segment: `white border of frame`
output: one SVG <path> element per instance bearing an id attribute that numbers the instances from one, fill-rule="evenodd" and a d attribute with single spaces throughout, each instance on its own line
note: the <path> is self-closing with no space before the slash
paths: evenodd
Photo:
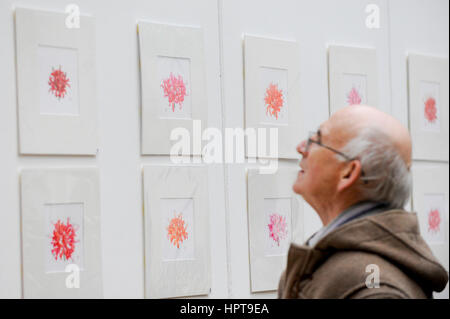
<path id="1" fill-rule="evenodd" d="M 99 184 L 98 172 L 96 168 L 59 168 L 57 169 L 23 169 L 21 176 L 22 228 L 22 238 L 23 280 L 24 298 L 103 298 L 102 271 L 102 265 Z M 89 243 L 84 246 L 84 268 L 79 272 L 80 280 L 79 288 L 66 288 L 66 280 L 71 273 L 60 272 L 52 273 L 45 273 L 44 250 L 45 239 L 44 224 L 44 207 L 45 203 L 83 203 L 84 211 L 83 221 L 84 243 Z"/>
<path id="2" fill-rule="evenodd" d="M 67 28 L 65 24 L 67 14 L 21 8 L 16 8 L 16 36 L 18 107 L 20 142 L 20 154 L 52 154 L 75 155 L 95 155 L 97 151 L 97 108 L 95 82 L 95 38 L 94 17 L 80 16 L 80 28 Z M 39 69 L 38 54 L 38 45 L 66 48 L 77 49 L 78 59 L 78 89 L 79 115 L 64 115 L 41 114 L 39 104 L 39 94 L 37 82 Z"/>
<path id="3" fill-rule="evenodd" d="M 276 174 L 260 174 L 258 169 L 248 169 L 247 175 L 248 215 L 249 246 L 251 290 L 253 292 L 277 290 L 278 285 L 281 274 L 285 267 L 287 260 L 287 254 L 283 256 L 264 256 L 264 249 L 261 243 L 262 239 L 259 230 L 263 229 L 263 225 L 265 218 L 261 217 L 264 212 L 264 199 L 269 198 L 291 198 L 291 242 L 296 242 L 303 239 L 303 206 L 300 202 L 300 198 L 293 192 L 292 187 L 297 175 L 298 169 L 290 168 L 279 168 Z"/>
<path id="4" fill-rule="evenodd" d="M 170 139 L 171 133 L 175 128 L 182 128 L 186 130 L 193 136 L 193 120 L 201 120 L 202 127 L 207 127 L 207 104 L 205 63 L 203 41 L 203 32 L 201 28 L 177 26 L 144 22 L 139 22 L 138 27 L 140 50 L 141 84 L 142 106 L 142 117 L 141 128 L 142 132 L 141 151 L 142 155 L 169 155 L 172 144 Z M 158 56 L 190 59 L 190 71 L 192 119 L 170 119 L 160 118 L 158 107 L 159 103 L 160 87 L 158 76 Z M 191 148 L 190 153 L 185 155 L 201 155 L 201 148 Z"/>
<path id="5" fill-rule="evenodd" d="M 145 233 L 145 298 L 164 298 L 199 295 L 205 295 L 209 293 L 211 288 L 210 235 L 207 168 L 203 166 L 190 167 L 186 166 L 179 167 L 171 166 L 143 166 Z M 191 260 L 175 261 L 163 261 L 162 243 L 161 239 L 165 236 L 161 232 L 162 219 L 161 212 L 161 198 L 193 198 L 194 220 L 195 259 Z"/>
<path id="6" fill-rule="evenodd" d="M 245 35 L 244 40 L 245 72 L 245 127 L 257 129 L 260 128 L 278 128 L 278 158 L 284 158 L 293 159 L 298 157 L 296 150 L 296 146 L 298 143 L 298 137 L 301 136 L 301 129 L 299 125 L 301 113 L 300 96 L 300 81 L 299 50 L 298 43 L 293 41 L 279 40 L 253 36 Z M 288 125 L 282 126 L 261 123 L 258 110 L 264 106 L 264 102 L 259 100 L 260 82 L 261 75 L 259 68 L 264 67 L 287 70 L 288 74 L 287 79 L 288 95 L 287 99 L 289 108 Z M 247 141 L 246 153 L 248 157 L 255 157 L 249 153 L 248 139 Z M 266 133 L 267 138 L 270 134 Z"/>
<path id="7" fill-rule="evenodd" d="M 347 105 L 341 105 L 341 95 L 343 91 L 343 80 L 344 74 L 359 74 L 366 75 L 367 79 L 366 85 L 367 103 L 365 104 L 375 107 L 379 107 L 379 94 L 377 68 L 377 54 L 376 49 L 372 48 L 353 47 L 349 46 L 330 45 L 328 49 L 329 95 L 330 115 Z"/>
<path id="8" fill-rule="evenodd" d="M 432 160 L 449 161 L 449 155 L 449 69 L 448 58 L 441 58 L 415 54 L 409 54 L 408 59 L 409 113 L 409 121 L 410 129 L 413 145 L 413 152 L 412 154 L 414 159 Z M 440 132 L 429 132 L 422 130 L 420 120 L 423 116 L 421 104 L 420 89 L 420 81 L 434 82 L 439 83 L 440 88 L 439 93 L 440 107 Z"/>

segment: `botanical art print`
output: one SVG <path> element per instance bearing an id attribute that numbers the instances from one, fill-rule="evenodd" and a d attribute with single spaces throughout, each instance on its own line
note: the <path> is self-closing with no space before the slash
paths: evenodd
<path id="1" fill-rule="evenodd" d="M 266 114 L 267 114 L 276 118 L 277 120 L 280 111 L 283 106 L 284 101 L 283 97 L 283 93 L 282 89 L 279 89 L 277 84 L 274 84 L 272 82 L 266 90 L 265 98 L 264 99 L 266 107 Z"/>
<path id="2" fill-rule="evenodd" d="M 161 199 L 163 219 L 162 230 L 162 242 L 163 260 L 169 262 L 179 260 L 191 260 L 195 258 L 194 249 L 195 244 L 194 239 L 194 215 L 193 200 L 189 198 L 170 198 L 166 199 Z"/>
<path id="3" fill-rule="evenodd" d="M 360 74 L 351 74 L 343 73 L 343 84 L 345 95 L 345 100 L 343 105 L 359 105 L 367 103 L 366 92 L 366 75 Z"/>
<path id="4" fill-rule="evenodd" d="M 444 243 L 445 239 L 445 227 L 444 220 L 446 219 L 445 208 L 445 198 L 444 194 L 424 194 L 424 201 L 423 214 L 421 226 L 421 232 L 427 242 L 431 244 L 439 244 Z"/>
<path id="5" fill-rule="evenodd" d="M 191 79 L 190 66 L 190 59 L 184 58 L 159 56 L 157 60 L 158 65 L 159 91 L 159 114 L 161 118 L 184 119 L 191 119 L 192 113 L 190 83 Z"/>
<path id="6" fill-rule="evenodd" d="M 176 104 L 180 110 L 182 109 L 184 100 L 187 94 L 185 84 L 183 78 L 180 74 L 175 75 L 171 72 L 168 78 L 164 79 L 161 85 L 161 87 L 163 90 L 164 97 L 167 98 L 169 105 L 174 113 Z"/>
<path id="7" fill-rule="evenodd" d="M 291 198 L 266 198 L 264 200 L 265 220 L 263 225 L 265 229 L 262 233 L 265 237 L 263 243 L 265 242 L 264 247 L 264 256 L 280 256 L 286 254 L 290 242 L 291 222 Z"/>
<path id="8" fill-rule="evenodd" d="M 360 94 L 360 92 L 354 87 L 352 87 L 350 91 L 347 95 L 347 104 L 350 105 L 360 105 L 362 101 Z"/>
<path id="9" fill-rule="evenodd" d="M 439 83 L 424 81 L 420 81 L 420 95 L 421 99 L 420 103 L 421 107 L 422 126 L 422 130 L 427 131 L 436 132 L 440 132 L 440 107 L 439 102 L 440 87 Z"/>
<path id="10" fill-rule="evenodd" d="M 70 88 L 70 80 L 67 76 L 67 73 L 62 71 L 60 66 L 58 67 L 60 68 L 56 69 L 53 68 L 51 74 L 50 74 L 48 83 L 49 85 L 49 92 L 51 92 L 55 97 L 59 99 L 64 98 L 67 92 L 68 88 Z"/>
<path id="11" fill-rule="evenodd" d="M 73 225 L 68 217 L 65 223 L 59 219 L 57 221 L 54 225 L 51 241 L 52 248 L 51 252 L 55 259 L 56 260 L 60 259 L 63 260 L 71 260 L 73 254 L 75 250 L 75 245 L 78 241 L 78 236 L 77 231 L 78 227 Z"/>
<path id="12" fill-rule="evenodd" d="M 289 70 L 269 67 L 260 67 L 260 95 L 260 108 L 259 115 L 261 123 L 267 125 L 288 125 L 288 87 L 288 71 Z"/>
<path id="13" fill-rule="evenodd" d="M 437 209 L 433 209 L 428 212 L 428 232 L 436 233 L 440 232 L 441 222 L 442 221 L 441 216 L 439 209 L 435 208 Z"/>
<path id="14" fill-rule="evenodd" d="M 167 236 L 170 241 L 170 243 L 178 248 L 180 248 L 181 243 L 182 244 L 184 240 L 188 239 L 187 226 L 184 220 L 183 221 L 183 217 L 182 213 L 178 213 L 180 214 L 176 215 L 170 220 L 169 225 L 167 228 Z"/>
<path id="15" fill-rule="evenodd" d="M 42 114 L 60 115 L 65 116 L 75 115 L 80 116 L 78 90 L 79 85 L 78 68 L 78 54 L 77 50 L 73 49 L 54 47 L 38 46 L 39 68 L 39 78 L 38 80 L 40 112 Z"/>
<path id="16" fill-rule="evenodd" d="M 270 221 L 268 225 L 270 238 L 278 245 L 276 246 L 280 246 L 280 241 L 281 241 L 287 237 L 287 232 L 288 232 L 287 228 L 286 217 L 276 213 L 274 213 L 270 215 Z"/>
<path id="17" fill-rule="evenodd" d="M 67 265 L 71 264 L 75 264 L 82 269 L 84 257 L 83 254 L 84 246 L 83 223 L 84 207 L 83 203 L 53 203 L 44 205 L 44 209 L 46 217 L 45 222 L 45 240 L 46 272 L 64 272 Z"/>

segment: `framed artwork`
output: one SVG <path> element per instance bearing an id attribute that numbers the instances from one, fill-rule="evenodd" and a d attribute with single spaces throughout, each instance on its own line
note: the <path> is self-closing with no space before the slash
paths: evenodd
<path id="1" fill-rule="evenodd" d="M 298 197 L 292 192 L 292 186 L 296 178 L 297 169 L 285 168 L 279 168 L 276 174 L 260 174 L 258 169 L 248 169 L 248 218 L 250 263 L 251 292 L 269 291 L 277 289 L 280 276 L 286 265 L 288 248 L 295 239 L 303 239 L 303 227 L 301 223 L 303 210 Z"/>
<path id="2" fill-rule="evenodd" d="M 448 165 L 444 166 L 423 165 L 413 167 L 413 211 L 417 213 L 420 225 L 419 226 L 421 234 L 432 250 L 435 255 L 448 271 L 449 268 L 449 213 L 448 209 L 449 197 L 449 177 Z"/>
<path id="3" fill-rule="evenodd" d="M 296 42 L 271 39 L 245 35 L 244 39 L 245 71 L 245 126 L 256 130 L 260 128 L 278 128 L 278 158 L 297 158 L 296 147 L 301 131 L 299 124 L 301 114 L 300 93 L 299 49 Z M 247 157 L 253 156 L 247 150 Z M 270 149 L 268 144 L 265 149 Z"/>
<path id="4" fill-rule="evenodd" d="M 168 298 L 209 294 L 211 285 L 209 218 L 207 168 L 200 166 L 193 167 L 185 166 L 180 167 L 170 166 L 144 166 L 143 171 L 144 184 L 145 246 L 145 293 L 147 298 Z"/>
<path id="5" fill-rule="evenodd" d="M 376 50 L 371 48 L 363 48 L 331 45 L 329 48 L 328 53 L 329 83 L 330 115 L 342 108 L 349 105 L 358 105 L 363 104 L 378 107 L 378 90 L 377 67 L 377 61 Z"/>
<path id="6" fill-rule="evenodd" d="M 142 139 L 141 150 L 144 155 L 154 154 L 169 155 L 172 144 L 170 139 L 171 131 L 176 128 L 184 128 L 192 134 L 193 120 L 201 120 L 202 125 L 206 128 L 207 118 L 207 104 L 205 70 L 205 62 L 203 48 L 203 31 L 199 28 L 174 26 L 154 23 L 139 22 L 138 27 L 140 50 L 142 109 Z M 201 150 L 191 150 L 191 155 L 201 155 Z"/>
<path id="7" fill-rule="evenodd" d="M 412 154 L 414 159 L 449 161 L 449 83 L 448 58 L 441 58 L 414 54 L 410 54 L 408 58 L 409 103 L 409 118 L 410 130 L 413 143 L 413 152 Z"/>
<path id="8" fill-rule="evenodd" d="M 21 174 L 22 228 L 23 276 L 23 286 L 24 298 L 103 298 L 102 275 L 99 190 L 98 171 L 94 168 L 69 168 L 67 169 L 24 169 Z"/>
<path id="9" fill-rule="evenodd" d="M 94 21 L 92 17 L 80 16 L 80 28 L 67 28 L 65 22 L 68 14 L 34 10 L 22 8 L 17 8 L 15 19 L 16 27 L 17 77 L 18 89 L 19 149 L 21 154 L 95 155 L 97 151 L 97 108 L 95 82 L 95 34 Z"/>

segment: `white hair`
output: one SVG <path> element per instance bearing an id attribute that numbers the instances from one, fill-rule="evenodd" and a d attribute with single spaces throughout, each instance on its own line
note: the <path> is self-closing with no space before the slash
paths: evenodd
<path id="1" fill-rule="evenodd" d="M 390 208 L 403 208 L 410 196 L 411 188 L 411 172 L 388 136 L 376 128 L 370 127 L 361 130 L 360 134 L 348 142 L 342 150 L 343 153 L 351 158 L 357 158 L 361 163 L 362 170 L 364 174 L 361 178 L 361 183 L 357 184 L 357 189 L 364 199 L 367 200 L 386 203 Z M 343 157 L 338 155 L 338 158 L 343 161 Z"/>

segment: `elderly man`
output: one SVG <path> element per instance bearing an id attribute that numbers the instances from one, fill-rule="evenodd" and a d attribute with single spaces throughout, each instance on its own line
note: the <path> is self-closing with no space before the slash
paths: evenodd
<path id="1" fill-rule="evenodd" d="M 349 106 L 337 112 L 321 125 L 318 131 L 300 144 L 297 149 L 302 156 L 300 164 L 301 169 L 293 188 L 300 195 L 315 209 L 323 224 L 323 228 L 316 233 L 302 246 L 292 244 L 289 250 L 286 270 L 281 277 L 278 292 L 280 298 L 432 298 L 432 291 L 443 291 L 448 281 L 448 274 L 435 258 L 420 234 L 416 214 L 407 212 L 402 209 L 410 195 L 411 183 L 410 170 L 411 162 L 411 141 L 408 131 L 394 118 L 374 108 L 366 106 Z"/>

